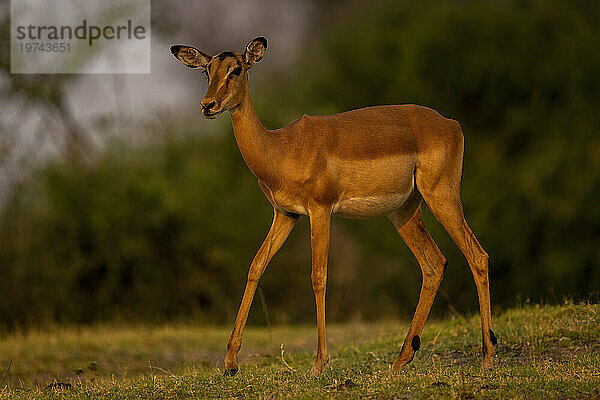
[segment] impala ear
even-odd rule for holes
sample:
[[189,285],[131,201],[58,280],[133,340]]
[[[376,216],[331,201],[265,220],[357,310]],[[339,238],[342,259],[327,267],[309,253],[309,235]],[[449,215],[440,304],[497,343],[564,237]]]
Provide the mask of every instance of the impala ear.
[[243,55],[243,59],[246,69],[248,69],[253,66],[253,64],[261,60],[263,57],[267,47],[267,39],[264,37],[258,37],[249,42]]
[[212,57],[195,48],[195,47],[179,45],[173,45],[170,49],[171,53],[180,61],[187,66],[191,68],[206,68]]

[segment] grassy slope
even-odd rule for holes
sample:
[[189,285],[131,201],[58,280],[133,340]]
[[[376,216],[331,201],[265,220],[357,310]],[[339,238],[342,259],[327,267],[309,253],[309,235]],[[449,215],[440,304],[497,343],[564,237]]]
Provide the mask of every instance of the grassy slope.
[[[313,359],[314,327],[277,327],[270,334],[264,328],[248,328],[241,354],[241,367],[237,377],[223,377],[219,368],[229,329],[178,325],[161,327],[60,329],[0,338],[0,384],[11,358],[12,365],[0,397],[13,398],[102,398],[112,399],[149,398],[274,398],[282,397],[305,398],[516,398],[600,398],[600,305],[567,305],[561,306],[534,306],[508,311],[494,319],[498,339],[496,369],[484,374],[479,367],[481,342],[478,317],[429,321],[422,336],[422,347],[411,364],[398,376],[389,376],[389,368],[400,347],[407,328],[406,323],[388,322],[370,324],[332,325],[328,328],[331,359],[329,367],[321,378],[306,375]],[[289,367],[282,360],[279,347],[282,342],[285,346],[284,358]],[[56,378],[61,384],[48,385]]]

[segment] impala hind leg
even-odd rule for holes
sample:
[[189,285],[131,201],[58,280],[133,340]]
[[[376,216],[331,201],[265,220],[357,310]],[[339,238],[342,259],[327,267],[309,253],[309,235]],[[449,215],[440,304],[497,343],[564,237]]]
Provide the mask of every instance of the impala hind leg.
[[493,364],[492,360],[495,354],[496,338],[492,330],[491,309],[488,273],[488,255],[482,247],[466,222],[459,196],[459,188],[445,184],[442,180],[430,191],[422,191],[422,195],[431,211],[447,231],[464,255],[468,262],[474,278],[478,295],[482,329],[483,346],[482,351],[483,355],[482,364],[482,369],[493,369]]
[[238,370],[236,358],[241,347],[243,332],[258,283],[266,268],[270,260],[281,247],[289,235],[298,218],[297,216],[285,214],[275,209],[273,221],[266,238],[258,251],[251,264],[248,275],[247,283],[235,322],[234,327],[227,346],[227,352],[225,358],[225,375],[234,375]]
[[422,285],[418,303],[400,354],[393,366],[393,372],[397,372],[405,365],[412,361],[415,353],[420,348],[420,337],[442,279],[446,264],[446,260],[426,229],[422,217],[421,203],[405,224],[402,213],[392,213],[389,217],[396,229],[412,252],[419,263],[422,273]]

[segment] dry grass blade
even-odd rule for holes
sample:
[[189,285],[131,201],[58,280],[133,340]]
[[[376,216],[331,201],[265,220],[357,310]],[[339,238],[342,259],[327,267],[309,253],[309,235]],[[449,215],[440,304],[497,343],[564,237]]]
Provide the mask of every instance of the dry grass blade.
[[5,374],[1,383],[0,384],[0,388],[3,388],[10,371],[12,365],[12,361],[14,360],[11,359],[8,366]]
[[168,375],[173,378],[178,380],[182,378],[180,378],[173,374],[169,371],[159,367],[155,366],[152,365],[150,361],[149,363],[149,368],[151,371],[156,370],[160,371]]
[[431,359],[433,356],[434,349],[438,339],[445,326],[445,323],[444,323],[434,338],[431,345],[431,350],[429,355],[429,359]]
[[283,342],[280,346],[281,352],[281,359],[284,364],[290,371],[295,372],[297,371],[289,365],[285,360],[284,357],[284,351],[285,353]]

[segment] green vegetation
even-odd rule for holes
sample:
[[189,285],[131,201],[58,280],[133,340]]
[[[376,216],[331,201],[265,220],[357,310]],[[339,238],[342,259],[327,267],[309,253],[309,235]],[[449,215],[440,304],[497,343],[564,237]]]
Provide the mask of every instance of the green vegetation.
[[[107,399],[152,398],[156,399],[203,398],[495,398],[597,398],[600,394],[600,306],[586,304],[560,306],[530,306],[509,310],[495,318],[495,330],[498,336],[496,368],[490,373],[481,372],[479,355],[481,342],[478,316],[467,318],[457,317],[429,322],[423,333],[422,347],[411,364],[399,376],[391,377],[388,371],[401,345],[408,324],[393,321],[364,324],[331,325],[329,329],[331,361],[323,376],[316,379],[306,374],[313,360],[314,328],[307,326],[284,326],[271,329],[250,327],[245,338],[240,371],[235,377],[224,377],[219,368],[229,330],[195,325],[176,325],[124,327],[57,328],[48,331],[11,335],[0,339],[0,364],[4,370],[13,359],[7,386],[0,393],[4,398]],[[282,343],[285,350],[282,358],[280,348]]]

